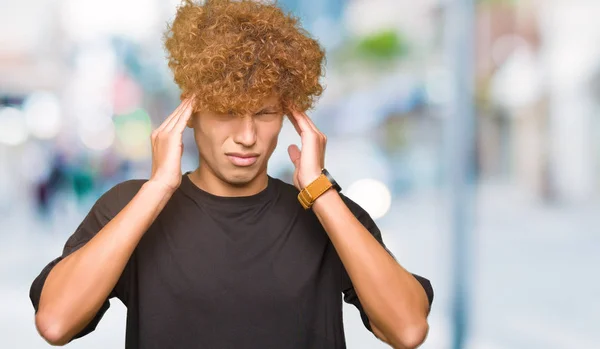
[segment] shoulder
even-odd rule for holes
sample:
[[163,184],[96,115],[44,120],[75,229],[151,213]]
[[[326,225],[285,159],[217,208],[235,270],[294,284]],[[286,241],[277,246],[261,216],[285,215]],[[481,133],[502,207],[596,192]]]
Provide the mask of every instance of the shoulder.
[[143,179],[130,179],[116,184],[103,194],[99,198],[94,205],[94,209],[103,211],[110,215],[115,215],[127,205],[140,189],[147,180]]
[[360,205],[342,193],[339,194],[346,205],[350,210],[358,219],[362,221],[364,219],[369,218],[370,220],[370,217],[367,211],[363,209]]
[[121,202],[127,203],[137,194],[140,189],[147,181],[146,179],[130,179],[116,185],[111,189],[116,191]]
[[[356,218],[364,224],[370,225],[374,223],[367,211],[363,209],[360,205],[342,193],[340,193],[340,196],[346,205]],[[297,200],[297,196],[299,191],[295,186],[277,178],[273,178],[281,194],[290,198],[290,199]]]
[[67,241],[63,253],[63,257],[71,253],[88,241],[120,212],[137,192],[145,181],[143,180],[129,180],[117,184],[102,194],[96,201],[76,230]]

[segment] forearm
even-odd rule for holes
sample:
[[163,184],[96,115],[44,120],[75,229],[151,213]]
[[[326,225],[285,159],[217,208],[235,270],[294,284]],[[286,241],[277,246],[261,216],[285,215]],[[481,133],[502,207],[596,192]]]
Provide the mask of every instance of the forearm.
[[397,348],[417,347],[424,339],[427,331],[428,300],[423,288],[413,275],[400,266],[394,259],[356,218],[345,204],[337,192],[330,190],[319,198],[314,204],[313,210],[328,234],[343,264],[351,279],[361,303],[371,322],[383,336],[387,342]]
[[101,230],[81,248],[61,261],[50,271],[42,289],[36,320],[38,330],[46,340],[54,344],[65,344],[91,321],[115,286],[135,248],[143,235],[169,200],[171,193],[153,182],[146,182],[128,204]]

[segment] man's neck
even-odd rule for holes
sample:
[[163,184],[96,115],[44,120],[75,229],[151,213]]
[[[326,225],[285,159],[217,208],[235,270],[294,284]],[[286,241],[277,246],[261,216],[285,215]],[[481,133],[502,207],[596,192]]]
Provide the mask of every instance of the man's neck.
[[204,191],[216,196],[227,197],[238,197],[251,196],[257,194],[265,189],[268,184],[268,176],[266,170],[262,172],[251,181],[243,185],[236,185],[227,182],[221,179],[210,169],[206,166],[200,165],[195,171],[191,172],[188,176],[192,183]]

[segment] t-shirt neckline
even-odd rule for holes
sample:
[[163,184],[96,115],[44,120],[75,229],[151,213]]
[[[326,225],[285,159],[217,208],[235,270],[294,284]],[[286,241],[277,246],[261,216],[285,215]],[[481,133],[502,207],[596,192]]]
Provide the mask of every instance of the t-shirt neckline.
[[189,177],[190,171],[184,173],[180,187],[185,193],[198,200],[215,205],[241,205],[245,206],[263,203],[273,197],[275,184],[274,179],[267,174],[268,180],[266,188],[255,194],[244,196],[219,196],[208,192],[202,189],[192,182],[192,181]]

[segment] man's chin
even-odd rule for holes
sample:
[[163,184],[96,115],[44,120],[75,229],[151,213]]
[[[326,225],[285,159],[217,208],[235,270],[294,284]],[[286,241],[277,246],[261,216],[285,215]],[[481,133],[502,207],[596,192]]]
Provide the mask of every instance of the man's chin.
[[243,187],[249,185],[257,176],[257,171],[253,169],[243,168],[241,169],[235,170],[225,176],[226,181],[233,186],[239,187]]

